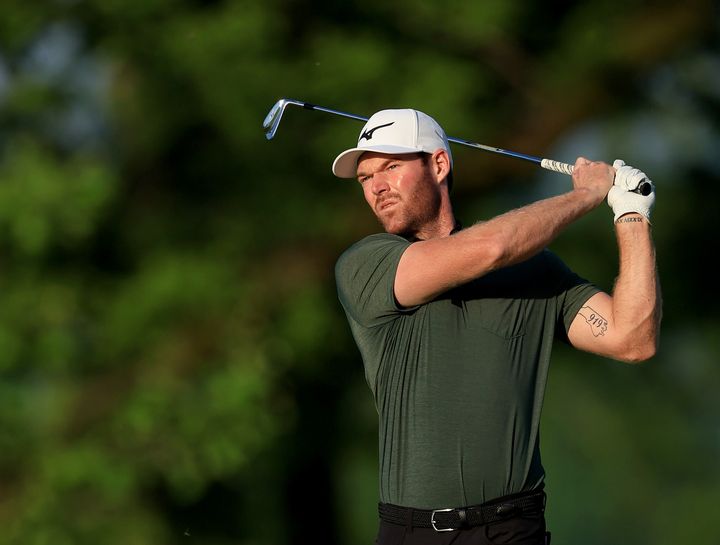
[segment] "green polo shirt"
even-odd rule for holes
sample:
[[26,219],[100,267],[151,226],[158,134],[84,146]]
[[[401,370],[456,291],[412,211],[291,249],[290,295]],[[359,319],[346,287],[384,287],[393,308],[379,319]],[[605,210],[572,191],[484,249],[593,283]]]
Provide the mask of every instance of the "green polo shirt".
[[380,502],[427,509],[473,505],[507,494],[536,489],[545,479],[539,451],[539,425],[553,339],[559,337],[567,340],[567,331],[578,310],[598,289],[569,270],[559,258],[547,250],[520,264],[495,271],[411,310],[398,307],[393,288],[398,261],[410,242],[400,237],[384,233],[367,237],[343,252],[336,265],[336,279],[339,297],[363,360],[366,379],[374,398],[379,417],[379,440]]

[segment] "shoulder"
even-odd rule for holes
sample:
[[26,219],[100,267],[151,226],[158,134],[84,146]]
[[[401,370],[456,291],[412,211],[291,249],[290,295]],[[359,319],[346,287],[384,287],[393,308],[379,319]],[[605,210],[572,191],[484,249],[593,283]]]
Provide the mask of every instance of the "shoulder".
[[365,237],[352,245],[341,254],[336,263],[336,270],[340,269],[348,265],[373,259],[399,251],[401,254],[411,243],[403,237],[387,233],[377,233]]
[[399,312],[394,295],[394,283],[397,266],[404,251],[412,243],[401,237],[384,233],[366,237],[353,245],[343,252],[335,265],[335,278],[340,302],[348,314],[356,322],[365,326],[377,325],[394,318]]
[[411,244],[408,240],[398,235],[387,233],[374,233],[376,234],[369,235],[358,241],[352,245],[345,251],[343,255],[350,252],[360,251],[364,248],[368,248],[381,246],[394,245],[400,244],[406,246]]

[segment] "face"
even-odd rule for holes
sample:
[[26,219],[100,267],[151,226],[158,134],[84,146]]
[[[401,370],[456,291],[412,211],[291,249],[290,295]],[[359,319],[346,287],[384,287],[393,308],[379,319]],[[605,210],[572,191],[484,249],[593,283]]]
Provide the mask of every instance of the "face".
[[441,198],[439,186],[432,174],[429,164],[422,159],[422,154],[399,155],[390,155],[371,152],[365,152],[358,162],[357,177],[362,187],[365,198],[386,232],[412,238],[439,217]]

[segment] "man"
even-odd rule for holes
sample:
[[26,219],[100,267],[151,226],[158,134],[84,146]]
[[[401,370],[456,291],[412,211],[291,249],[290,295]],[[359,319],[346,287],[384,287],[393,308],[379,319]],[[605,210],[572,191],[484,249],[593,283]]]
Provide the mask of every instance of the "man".
[[[386,232],[365,238],[345,251],[336,264],[338,294],[364,362],[365,374],[379,412],[380,526],[377,543],[460,543],[537,545],[549,543],[544,517],[544,472],[540,459],[538,429],[552,343],[556,337],[581,350],[628,362],[641,362],[656,352],[661,311],[649,217],[656,196],[632,192],[646,175],[618,160],[613,166],[580,158],[575,163],[571,190],[462,229],[455,218],[449,194],[453,164],[448,142],[442,127],[424,113],[409,109],[378,111],[363,127],[356,147],[339,154],[332,167],[335,176],[358,179],[366,200]],[[621,267],[611,296],[570,271],[560,259],[545,248],[563,229],[598,206],[606,197],[613,210]]]

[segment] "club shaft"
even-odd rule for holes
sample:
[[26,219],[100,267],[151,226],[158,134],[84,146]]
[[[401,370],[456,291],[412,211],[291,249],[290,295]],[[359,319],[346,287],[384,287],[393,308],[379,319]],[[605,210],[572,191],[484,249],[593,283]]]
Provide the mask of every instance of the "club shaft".
[[[533,162],[537,164],[541,164],[542,158],[516,152],[495,147],[488,146],[460,138],[452,137],[448,137],[448,141],[454,143],[463,145],[490,152],[509,156]],[[368,118],[346,112],[336,110],[316,105],[310,103],[302,102],[301,106],[306,109],[325,112],[365,122],[367,122]]]
[[328,108],[316,105],[310,103],[302,102],[301,104],[303,108],[312,110],[325,112],[365,122],[367,122],[368,118],[361,116]]
[[[572,175],[573,169],[572,165],[548,159],[481,144],[456,137],[448,137],[448,141],[454,143],[493,153],[511,157],[535,163],[547,170]],[[354,114],[325,107],[302,101],[291,99],[281,99],[266,117],[265,126],[269,126],[274,117],[275,120],[266,134],[267,139],[271,139],[274,135],[285,107],[288,103],[310,110],[319,111],[360,121],[367,122],[369,118]],[[635,191],[643,195],[647,195],[653,190],[650,182],[643,180]]]

